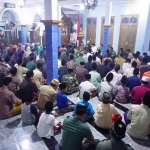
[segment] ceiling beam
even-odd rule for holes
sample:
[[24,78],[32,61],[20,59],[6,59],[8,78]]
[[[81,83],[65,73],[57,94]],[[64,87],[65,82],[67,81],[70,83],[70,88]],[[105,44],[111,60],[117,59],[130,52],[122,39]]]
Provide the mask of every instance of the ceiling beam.
[[60,6],[63,8],[72,9],[70,10],[80,11],[79,7],[68,5],[64,6]]
[[[76,15],[77,13],[77,11],[64,11],[63,10],[64,14],[69,15],[73,15],[71,14]],[[83,14],[83,12],[79,12],[79,14]]]

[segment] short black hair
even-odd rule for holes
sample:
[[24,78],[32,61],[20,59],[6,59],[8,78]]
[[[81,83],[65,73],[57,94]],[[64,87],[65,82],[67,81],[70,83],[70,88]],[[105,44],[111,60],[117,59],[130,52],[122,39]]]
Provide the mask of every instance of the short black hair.
[[93,61],[96,61],[96,57],[97,56],[93,55]]
[[141,80],[141,83],[145,85],[146,87],[149,83],[150,82],[146,82]]
[[64,66],[66,65],[66,61],[64,59],[61,61],[61,65]]
[[80,62],[80,66],[81,64],[82,66],[86,64],[84,62]]
[[37,62],[37,68],[39,69],[43,67],[43,63],[41,62]]
[[73,73],[73,69],[68,69],[68,73],[70,74]]
[[120,65],[118,64],[116,64],[114,70],[115,68],[115,70],[117,73],[120,69]]
[[108,65],[108,61],[107,58],[104,62],[104,65],[107,66]]
[[27,102],[32,102],[32,101],[34,97],[33,91],[27,91],[24,96],[24,100]]
[[122,76],[121,82],[124,86],[125,85],[127,84],[127,77],[126,76]]
[[83,94],[83,100],[88,101],[89,101],[91,97],[89,92],[86,92],[86,90]]
[[132,60],[128,58],[127,57],[126,62],[130,63],[131,61]]
[[59,89],[62,90],[66,88],[67,88],[67,87],[66,83],[63,83],[59,84]]
[[76,115],[77,115],[81,116],[79,115],[85,115],[87,112],[87,106],[79,104],[77,104],[75,111]]
[[128,49],[126,50],[129,52],[132,50]]
[[16,67],[12,67],[10,70],[10,74],[13,75],[15,75],[17,72],[17,68]]
[[135,61],[132,62],[132,67],[135,68],[137,67],[137,62]]
[[86,80],[90,80],[91,78],[91,74],[86,74],[85,77]]
[[139,55],[136,53],[135,55],[134,53],[134,58],[138,58]]
[[30,61],[33,61],[34,59],[34,57],[32,56],[30,56]]
[[142,60],[143,63],[146,64],[148,63],[147,57],[146,59],[145,56]]
[[13,52],[9,52],[9,56],[12,57],[14,53]]
[[28,71],[26,74],[26,78],[29,78],[34,76],[34,75],[33,71]]
[[3,80],[3,85],[5,85],[6,86],[12,82],[12,78],[10,77],[5,77]]
[[106,77],[106,81],[109,82],[111,82],[113,79],[113,75],[114,77],[113,73],[110,72]]
[[92,63],[92,67],[94,71],[95,70],[97,69],[97,65],[94,61],[94,63]]
[[22,59],[18,59],[17,62],[18,65],[22,64]]
[[140,69],[136,68],[133,70],[133,74],[137,76],[139,74],[139,70]]
[[149,91],[147,92],[146,92],[143,98],[143,104],[149,107],[150,109],[150,91]]
[[74,56],[72,55],[70,55],[70,60],[73,60],[74,58]]
[[110,64],[110,68],[113,69],[114,69],[115,65],[112,61]]
[[47,101],[44,108],[46,112],[46,114],[50,114],[53,109],[53,103],[51,101]]
[[92,57],[93,56],[89,55],[88,60],[90,63],[92,61]]
[[9,56],[8,55],[5,59],[6,64],[7,63],[11,60]]

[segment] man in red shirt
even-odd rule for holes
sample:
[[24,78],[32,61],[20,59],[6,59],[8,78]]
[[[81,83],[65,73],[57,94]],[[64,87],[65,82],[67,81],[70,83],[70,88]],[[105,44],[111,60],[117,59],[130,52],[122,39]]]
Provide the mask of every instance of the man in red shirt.
[[142,103],[142,99],[146,92],[149,91],[150,91],[150,89],[146,86],[149,84],[150,80],[150,78],[145,76],[143,76],[141,80],[141,85],[139,86],[134,87],[132,91],[132,98],[133,102],[131,103],[136,104],[141,104]]

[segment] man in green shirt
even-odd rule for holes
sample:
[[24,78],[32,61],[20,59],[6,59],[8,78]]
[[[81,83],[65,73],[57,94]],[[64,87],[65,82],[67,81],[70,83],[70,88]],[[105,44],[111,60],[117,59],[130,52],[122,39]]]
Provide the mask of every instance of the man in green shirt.
[[84,118],[87,112],[87,107],[84,105],[78,104],[75,111],[76,115],[76,117],[74,118],[65,118],[63,124],[63,128],[62,139],[61,146],[62,150],[82,150],[82,143],[85,137],[86,138],[88,139],[90,143],[89,145],[94,147],[95,145],[95,143],[94,138],[90,129],[87,124],[86,124],[83,122],[82,121]]
[[33,71],[36,67],[36,65],[33,61],[34,59],[35,58],[31,56],[30,59],[30,60],[26,65],[26,69],[27,67],[29,71]]
[[134,150],[129,146],[131,145],[129,145],[122,141],[122,140],[125,136],[126,130],[126,126],[121,120],[117,120],[119,121],[116,121],[112,130],[111,129],[111,134],[112,138],[110,140],[106,140],[101,142],[100,141],[96,148],[96,150]]
[[80,65],[80,62],[84,62],[85,63],[84,59],[83,58],[83,52],[82,54],[80,51],[79,56],[75,61],[77,65]]
[[66,58],[66,49],[64,49],[63,53],[62,51],[60,56],[59,59],[62,60]]

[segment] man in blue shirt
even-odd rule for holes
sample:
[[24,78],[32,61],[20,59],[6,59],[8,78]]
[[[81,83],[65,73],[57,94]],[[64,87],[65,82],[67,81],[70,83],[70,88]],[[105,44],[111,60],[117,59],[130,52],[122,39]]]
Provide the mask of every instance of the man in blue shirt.
[[129,77],[128,78],[127,87],[131,88],[130,89],[131,92],[132,90],[135,86],[139,86],[141,84],[140,79],[138,76],[139,72],[139,69],[137,68],[135,68],[133,72],[133,76]]
[[74,109],[74,105],[72,105],[71,101],[70,103],[65,93],[67,92],[67,87],[66,83],[61,83],[59,86],[60,92],[57,92],[56,97],[57,105],[60,111],[60,112],[65,113],[66,112]]
[[87,107],[87,112],[85,116],[83,121],[85,122],[90,119],[93,118],[94,113],[93,106],[87,101],[89,101],[91,97],[90,98],[90,93],[89,93],[85,91],[83,95],[83,100],[78,101],[74,108],[76,111],[76,106],[79,105],[77,104],[82,105]]

